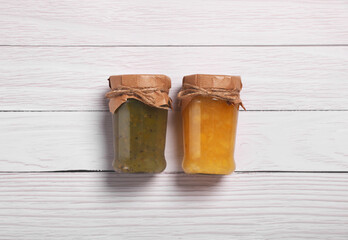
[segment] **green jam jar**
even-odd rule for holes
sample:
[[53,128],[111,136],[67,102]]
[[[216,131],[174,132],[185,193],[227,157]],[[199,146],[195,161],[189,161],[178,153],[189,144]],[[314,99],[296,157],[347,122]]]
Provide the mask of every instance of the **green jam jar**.
[[170,80],[167,76],[161,75],[122,75],[120,76],[112,76],[109,78],[111,90],[107,95],[110,100],[110,111],[112,111],[114,144],[114,149],[115,155],[113,163],[113,167],[116,172],[125,173],[158,173],[163,171],[166,166],[166,162],[164,153],[165,149],[168,110],[171,106],[171,101],[168,95],[170,84]]

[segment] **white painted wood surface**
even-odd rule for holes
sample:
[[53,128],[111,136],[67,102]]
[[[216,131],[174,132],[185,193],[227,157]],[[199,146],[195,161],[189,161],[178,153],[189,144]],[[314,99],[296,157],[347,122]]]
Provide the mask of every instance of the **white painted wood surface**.
[[[0,0],[0,239],[158,239],[348,239],[348,80],[348,2],[344,0],[236,1],[218,0],[140,1],[107,0],[61,1],[29,0],[10,1]],[[173,82],[171,96],[175,99],[183,75],[196,73],[237,74],[242,76],[244,86],[242,97],[249,111],[240,113],[236,151],[237,173],[229,176],[187,175],[179,173],[182,149],[180,111],[172,111],[169,116],[166,155],[168,166],[164,175],[119,175],[112,172],[70,172],[74,170],[111,170],[112,154],[111,118],[104,95],[108,89],[106,80],[109,75],[125,73],[163,73],[171,77]],[[48,172],[57,170],[69,171],[64,173]]]
[[38,173],[6,174],[2,173],[0,179],[0,230],[2,239],[154,239],[297,239],[337,239],[346,240],[348,235],[348,173],[317,173],[240,173],[225,177],[202,175],[190,176],[182,174],[142,175],[120,175],[113,173]]
[[348,110],[348,47],[230,47],[194,48],[181,47],[177,48],[141,48],[137,47],[127,48],[88,48],[40,47],[36,48],[20,47],[2,47],[0,58],[0,85],[1,91],[0,110],[107,110],[107,104],[104,95],[109,89],[107,79],[110,75],[130,73],[164,73],[171,77],[173,86],[171,94],[175,101],[175,96],[181,86],[182,76],[195,73],[231,74],[241,75],[244,86],[241,95],[245,106],[250,110]]
[[194,0],[165,1],[157,0],[146,1],[140,0],[120,0],[116,1],[108,0],[95,1],[91,0],[79,1],[64,0],[60,1],[32,0],[24,0],[10,1],[2,0],[0,6],[0,44],[27,44],[31,45],[44,44],[63,44],[68,45],[95,44],[99,45],[110,44],[138,44],[191,45],[204,44],[212,45],[221,44],[254,45],[275,44],[347,44],[348,32],[348,2],[344,0],[319,1],[315,0],[302,1],[298,0],[270,0],[266,1],[248,0],[231,1],[227,0],[206,1]]
[[[348,150],[347,146],[348,126],[348,111],[319,111],[311,112],[240,112],[236,146],[237,171],[348,171]],[[112,170],[111,164],[113,157],[111,116],[109,112],[10,112],[0,114],[0,142],[1,148],[0,171],[42,171],[65,170]],[[181,163],[183,155],[181,120],[180,112],[171,112],[169,115],[166,150],[167,167],[165,172],[182,172]]]

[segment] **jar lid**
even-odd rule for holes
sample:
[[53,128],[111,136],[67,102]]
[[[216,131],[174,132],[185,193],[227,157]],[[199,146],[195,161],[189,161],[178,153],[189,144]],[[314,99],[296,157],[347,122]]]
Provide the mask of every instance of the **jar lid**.
[[181,108],[184,109],[191,100],[196,96],[209,96],[218,99],[226,101],[228,103],[243,107],[245,109],[240,98],[240,92],[242,88],[241,76],[220,75],[198,74],[184,76],[183,81],[183,85],[178,95],[178,99],[180,100]]
[[111,91],[106,94],[106,97],[110,99],[109,106],[110,112],[114,113],[121,105],[129,99],[135,99],[144,103],[150,106],[163,109],[172,109],[172,101],[169,96],[169,90],[171,86],[171,81],[169,77],[165,75],[159,74],[129,74],[127,75],[115,75],[109,77],[109,84]]
[[161,74],[128,74],[126,75],[114,75],[109,77],[109,85],[111,89],[113,89],[124,86],[126,87],[139,88],[157,88],[164,91],[168,91],[171,87],[171,81],[169,77],[165,75]]
[[195,74],[193,75],[184,76],[183,81],[183,85],[188,84],[196,86],[207,89],[213,88],[224,89],[228,89],[240,91],[242,88],[241,76],[219,75],[199,74]]

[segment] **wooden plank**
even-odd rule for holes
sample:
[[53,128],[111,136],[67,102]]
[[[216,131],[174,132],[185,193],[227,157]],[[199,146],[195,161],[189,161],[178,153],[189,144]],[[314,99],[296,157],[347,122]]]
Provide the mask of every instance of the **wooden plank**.
[[76,45],[87,44],[95,44],[99,45],[110,44],[193,44],[231,44],[244,45],[267,44],[348,44],[348,14],[346,1],[339,0],[325,1],[300,1],[296,0],[286,1],[271,0],[267,1],[246,1],[242,0],[234,1],[216,1],[186,0],[165,2],[158,0],[144,1],[140,0],[130,1],[119,0],[115,1],[107,0],[97,1],[89,0],[81,2],[65,0],[55,2],[42,0],[1,1],[0,9],[1,13],[0,20],[0,44],[72,44]]
[[[348,151],[347,147],[348,125],[348,112],[344,111],[338,112],[329,111],[322,112],[240,112],[236,148],[237,171],[348,171]],[[1,171],[41,171],[82,169],[87,170],[112,170],[111,163],[113,156],[111,114],[107,112],[2,112],[0,116],[0,144],[1,148],[0,165]],[[180,112],[172,111],[169,115],[166,150],[167,167],[166,172],[174,172],[181,171],[181,163],[183,155],[181,118]]]
[[4,47],[0,56],[0,110],[107,110],[107,102],[103,96],[108,90],[107,79],[109,75],[131,73],[164,73],[172,78],[172,87],[171,95],[174,99],[180,87],[184,75],[196,73],[227,74],[241,75],[244,85],[242,93],[242,98],[248,110],[330,110],[334,109],[347,110],[348,102],[347,94],[348,90],[348,47],[252,47],[228,48],[224,47],[210,48],[74,48],[50,48]]
[[182,174],[142,175],[120,175],[112,173],[52,173],[8,174],[1,173],[0,178],[0,216],[0,235],[5,239],[100,239],[150,239],[157,238],[176,239],[226,239],[232,236],[239,239],[339,239],[348,239],[348,174],[271,173],[235,174],[227,177],[207,176],[190,176]]

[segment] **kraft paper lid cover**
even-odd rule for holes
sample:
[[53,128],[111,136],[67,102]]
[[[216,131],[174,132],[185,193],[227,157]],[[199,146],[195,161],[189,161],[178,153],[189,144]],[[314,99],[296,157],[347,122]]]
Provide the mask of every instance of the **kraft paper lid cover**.
[[171,81],[169,77],[165,75],[159,74],[130,74],[126,75],[114,75],[109,77],[109,86],[112,90],[105,96],[110,99],[109,106],[110,112],[114,113],[121,104],[127,101],[127,99],[135,99],[143,102],[148,105],[159,108],[167,109],[171,108],[171,100],[168,94],[171,87]]
[[181,90],[178,95],[179,99],[181,99],[181,104],[182,110],[192,99],[192,98],[198,95],[212,96],[220,99],[225,100],[231,103],[240,105],[243,107],[239,94],[242,89],[242,82],[240,76],[222,75],[196,74],[192,75],[184,76],[183,81],[183,85]]
[[209,89],[213,88],[228,89],[241,91],[242,87],[241,76],[219,75],[199,74],[195,74],[193,75],[184,76],[183,81],[183,85],[188,84],[189,84],[204,88]]

